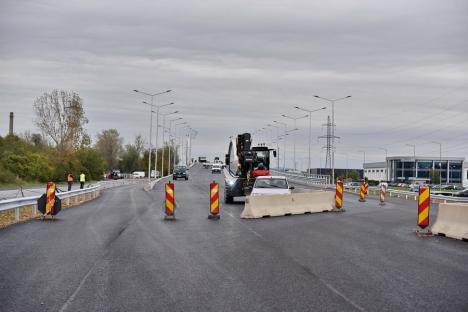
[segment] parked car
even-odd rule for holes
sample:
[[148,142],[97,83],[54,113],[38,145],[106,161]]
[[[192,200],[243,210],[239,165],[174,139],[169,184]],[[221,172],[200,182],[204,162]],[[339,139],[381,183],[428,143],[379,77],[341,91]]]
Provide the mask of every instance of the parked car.
[[453,192],[452,196],[461,197],[468,197],[468,189],[460,192],[454,193]]
[[173,173],[173,180],[178,180],[176,179],[182,178],[186,180],[188,180],[189,176],[187,167],[185,166],[176,166]]
[[291,190],[295,187],[290,187],[286,177],[282,176],[261,176],[256,178],[251,194],[251,196],[263,195],[286,194],[291,194]]

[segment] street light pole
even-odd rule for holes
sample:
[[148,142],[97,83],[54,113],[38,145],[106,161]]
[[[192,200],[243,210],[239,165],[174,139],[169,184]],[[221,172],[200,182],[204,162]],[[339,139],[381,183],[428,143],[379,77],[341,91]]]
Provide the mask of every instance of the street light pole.
[[[171,174],[171,166],[173,171],[174,168],[173,163],[172,161],[171,163],[171,151],[173,148],[172,129],[172,123],[175,121],[180,120],[183,118],[181,117],[173,119],[172,118],[169,122],[169,144],[170,142],[169,151],[169,158],[168,162],[169,166],[168,165],[169,171],[168,169],[168,174]],[[175,155],[174,156],[175,158]]]
[[318,108],[320,109],[310,110],[296,106],[295,107],[296,109],[304,111],[309,113],[309,135],[308,146],[309,144],[308,153],[308,169],[307,167],[308,173],[309,178],[311,174],[311,135],[311,124],[312,126],[311,119],[311,114],[314,112],[326,109],[326,107]]
[[316,95],[314,95],[314,97],[330,102],[332,105],[332,154],[332,180],[335,184],[334,180],[335,176],[335,125],[334,118],[335,120],[334,113],[334,108],[335,102],[346,99],[351,97],[352,96],[347,96],[342,98],[334,99],[329,99]]
[[378,149],[385,151],[386,169],[385,168],[386,172],[386,180],[388,183],[389,179],[389,172],[387,164],[388,152],[388,150],[386,148],[378,147]]
[[165,120],[166,116],[178,113],[180,111],[173,111],[173,112],[162,114],[161,114],[163,117],[163,123],[162,130],[163,128],[162,137],[162,156],[161,173],[161,177],[163,176],[164,172],[164,165],[165,147]]
[[357,152],[362,152],[363,154],[363,178],[365,178],[365,170],[364,166],[366,161],[366,152],[364,150],[361,150]]
[[[173,90],[168,90],[161,92],[150,94],[152,93],[148,93],[134,89],[133,91],[137,93],[140,93],[148,96],[151,97],[151,104],[149,104],[145,102],[144,103],[149,105],[151,106],[150,115],[150,131],[149,146],[148,167],[148,176],[149,182],[151,179],[151,160],[152,128],[152,114],[154,102],[154,98],[155,96],[171,92]],[[159,113],[159,108],[167,105],[163,105],[161,106],[157,106],[157,115],[156,136],[156,142],[155,149],[156,147],[155,162],[155,175],[156,177],[157,165],[157,146],[158,134],[159,118],[158,111]]]
[[286,144],[287,127],[287,123],[280,122],[275,120],[274,122],[278,124],[280,124],[284,126],[284,134],[283,151],[283,172],[285,172],[286,166],[286,150],[287,142]]
[[416,167],[416,145],[412,144],[406,144],[406,146],[414,147],[413,148],[414,164],[414,178],[417,178]]
[[[439,169],[439,191],[440,191],[443,189],[441,188],[442,184],[442,143],[434,141],[431,142],[439,145],[440,149]],[[448,170],[447,171],[448,173]]]
[[268,124],[268,126],[277,128],[276,129],[276,133],[277,133],[276,137],[277,151],[277,170],[281,169],[280,168],[280,159],[279,142],[279,127],[272,124]]
[[175,124],[174,129],[174,137],[176,141],[175,148],[175,152],[173,160],[173,168],[175,168],[176,162],[176,155],[179,156],[179,161],[180,159],[180,155],[178,155],[178,145],[177,128],[179,125],[183,125],[188,123],[184,121],[185,122],[177,123]]
[[[296,158],[296,134],[294,134],[293,141],[293,156],[294,166],[294,170],[297,171]],[[283,114],[282,117],[290,119],[294,121],[294,129],[297,129],[297,123],[296,123],[298,119],[307,118],[308,116],[309,115],[305,115],[300,117],[293,117]]]

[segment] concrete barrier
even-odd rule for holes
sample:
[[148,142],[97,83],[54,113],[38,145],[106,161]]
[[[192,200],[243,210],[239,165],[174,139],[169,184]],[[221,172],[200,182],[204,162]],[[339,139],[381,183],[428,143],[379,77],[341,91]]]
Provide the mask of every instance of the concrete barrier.
[[268,216],[282,216],[292,214],[299,214],[332,211],[334,207],[334,199],[335,193],[330,191],[315,191],[317,192],[303,193],[298,193],[287,195],[262,195],[250,196],[246,198],[245,207],[241,215],[242,218],[260,218]]
[[445,236],[457,239],[468,239],[468,203],[440,203],[439,206],[438,212],[436,220],[431,230],[433,234],[445,235]]

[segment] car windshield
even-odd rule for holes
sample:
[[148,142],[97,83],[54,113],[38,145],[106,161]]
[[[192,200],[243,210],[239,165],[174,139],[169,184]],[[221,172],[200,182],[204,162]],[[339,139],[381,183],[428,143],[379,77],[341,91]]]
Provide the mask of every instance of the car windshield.
[[274,188],[287,189],[288,187],[286,179],[276,178],[270,178],[268,179],[257,179],[255,183],[254,188]]

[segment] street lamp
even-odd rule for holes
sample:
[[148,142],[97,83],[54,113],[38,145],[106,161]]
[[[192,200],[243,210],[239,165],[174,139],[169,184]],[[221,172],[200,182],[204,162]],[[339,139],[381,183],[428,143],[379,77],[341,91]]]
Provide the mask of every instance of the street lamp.
[[389,179],[389,173],[387,161],[388,155],[388,150],[386,148],[378,147],[378,149],[385,151],[386,168],[385,171],[386,169],[386,180],[388,183]]
[[162,156],[161,173],[161,177],[163,176],[164,172],[164,164],[165,146],[165,131],[164,133],[165,127],[165,120],[166,116],[167,116],[178,113],[179,111],[177,110],[175,111],[163,114],[161,114],[163,117],[163,124],[162,129],[163,127],[162,144]]
[[330,102],[332,105],[332,142],[331,140],[332,146],[332,180],[334,184],[335,170],[335,163],[334,159],[335,151],[335,142],[334,144],[335,136],[335,131],[334,112],[334,106],[335,102],[346,99],[351,97],[350,95],[342,98],[334,99],[330,99],[326,98],[316,95],[314,95],[314,97]]
[[283,151],[283,172],[285,172],[286,166],[286,143],[287,127],[287,123],[281,122],[276,120],[272,122],[274,122],[278,124],[280,124],[284,126],[284,134]]
[[310,113],[309,114],[309,138],[308,142],[309,146],[308,151],[308,174],[310,178],[311,172],[311,117],[312,119],[311,115],[314,111],[315,112],[326,109],[326,107],[318,108],[320,109],[310,110],[296,106],[295,107],[296,109]]
[[366,152],[363,150],[359,150],[361,151],[357,151],[363,153],[363,178],[365,178],[365,170],[364,166],[366,161]]
[[[430,143],[438,144],[440,148],[440,152],[439,167],[439,191],[441,191],[442,179],[442,143],[434,141],[433,141]],[[447,172],[448,174],[448,169]]]
[[416,172],[416,145],[412,144],[406,144],[406,146],[413,147],[414,164],[414,178],[418,178],[415,176],[417,175]]
[[[156,113],[157,124],[156,127],[156,134],[155,151],[156,149],[155,158],[155,165],[154,163],[155,171],[155,179],[156,177],[157,166],[158,152],[158,146],[159,128],[159,112],[160,108],[172,105],[175,104],[173,102],[169,103],[155,106],[157,107],[156,112],[154,111],[151,112]],[[142,103],[149,104],[145,102],[144,102]],[[162,177],[162,173],[161,171],[161,175]]]
[[[276,136],[277,154],[277,170],[281,169],[280,168],[279,166],[280,162],[280,158],[279,143],[279,127],[275,125],[271,124],[268,124],[267,126],[276,128]],[[274,142],[272,141],[272,143],[276,143]]]
[[[149,182],[151,179],[151,160],[152,128],[152,112],[154,104],[154,98],[155,96],[171,92],[173,90],[168,90],[161,92],[150,94],[152,93],[148,93],[134,89],[133,91],[137,93],[140,93],[145,95],[151,97],[151,104],[144,102],[144,103],[149,105],[151,106],[150,111],[150,130],[149,147],[148,168],[148,176]],[[158,115],[157,113],[156,140],[156,145],[155,166],[155,170],[156,172],[157,150],[158,130],[158,126],[159,118],[158,120]],[[159,108],[166,105],[161,105],[163,106],[156,106],[157,108],[157,112],[159,112]]]
[[[284,114],[280,115],[285,118],[290,119],[294,121],[294,129],[297,129],[297,125],[296,123],[298,119],[308,118],[308,115],[306,115],[298,117],[292,117]],[[294,166],[294,170],[297,171],[296,162],[296,134],[294,134],[293,141],[293,156]]]
[[[177,154],[178,156],[178,144],[177,139],[178,141],[177,132],[177,127],[181,125],[187,124],[187,122],[185,120],[184,122],[176,123],[174,127],[174,135],[176,142],[175,150],[175,154],[173,160],[173,168],[175,168],[176,162],[175,164],[176,156]],[[180,155],[179,158],[180,160]]]
[[[183,119],[182,117],[177,117],[179,118],[171,119],[169,122],[169,140],[170,144],[169,151],[169,168],[168,172],[170,175],[171,171],[171,166],[172,166],[172,170],[175,168],[171,165],[174,163],[172,162],[171,161],[171,150],[173,149],[172,134],[172,124],[175,120],[176,121]],[[174,156],[175,158],[175,155]]]

